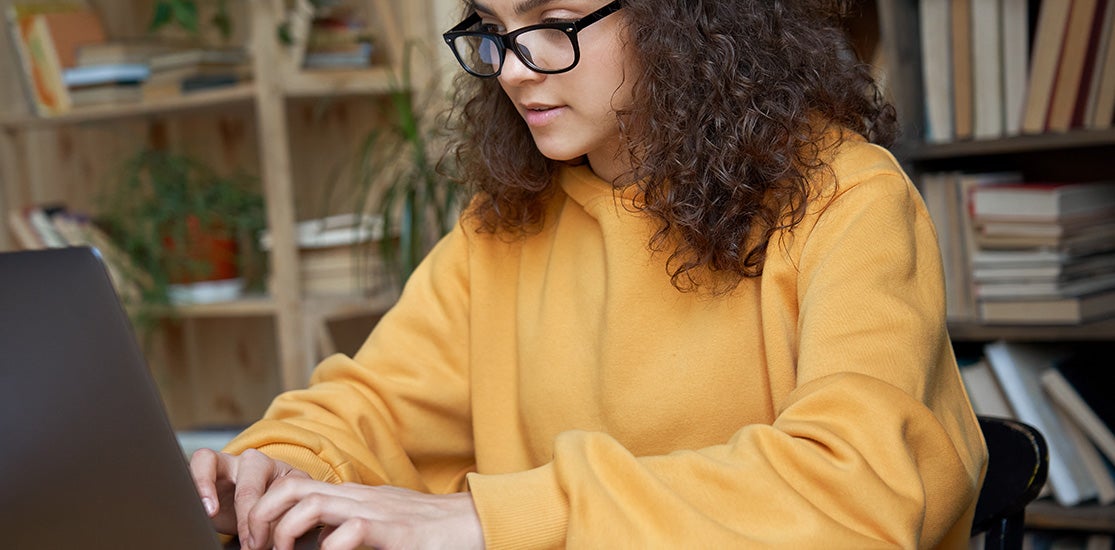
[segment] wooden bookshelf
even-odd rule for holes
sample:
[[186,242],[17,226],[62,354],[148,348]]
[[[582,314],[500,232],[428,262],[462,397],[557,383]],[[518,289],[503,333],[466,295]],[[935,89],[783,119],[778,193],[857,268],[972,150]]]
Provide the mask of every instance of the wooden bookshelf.
[[[394,298],[354,296],[323,299],[303,297],[298,276],[299,260],[293,227],[296,221],[317,216],[323,176],[333,170],[342,151],[357,142],[377,120],[375,103],[395,84],[392,74],[399,72],[403,43],[418,43],[433,53],[443,49],[438,36],[446,22],[434,19],[455,11],[443,0],[345,0],[372,16],[367,18],[379,34],[372,66],[356,70],[304,70],[294,64],[276,34],[292,3],[284,0],[257,0],[230,3],[235,29],[232,43],[246,45],[252,57],[252,81],[148,102],[77,108],[51,118],[32,115],[19,78],[0,80],[0,251],[15,248],[7,229],[7,212],[25,205],[63,202],[76,210],[91,211],[97,187],[125,155],[153,142],[164,148],[183,149],[214,164],[215,169],[231,172],[247,167],[262,179],[271,245],[271,294],[226,302],[184,306],[166,314],[167,321],[180,321],[184,327],[156,339],[161,349],[152,351],[151,362],[165,366],[169,380],[216,363],[253,381],[254,386],[238,390],[252,396],[241,400],[235,392],[220,391],[228,407],[224,417],[209,418],[203,407],[190,405],[189,398],[203,398],[208,392],[177,390],[169,401],[170,409],[194,409],[181,417],[193,422],[251,420],[263,412],[266,394],[304,386],[320,356],[313,339],[318,322],[338,312],[389,308]],[[152,7],[150,0],[91,0],[112,36],[143,37]],[[0,74],[21,75],[9,38],[0,39]],[[436,62],[415,68],[414,82],[421,83],[440,66]],[[219,383],[198,383],[202,388],[219,389]],[[272,371],[261,379],[261,362]],[[1,10],[14,0],[0,0]]]
[[[1004,171],[1021,172],[1028,181],[1086,181],[1111,179],[1111,159],[1115,154],[1115,126],[1099,129],[1074,128],[1063,132],[1009,134],[1004,125],[1003,137],[987,139],[966,139],[928,144],[926,89],[931,88],[939,92],[940,86],[926,87],[922,70],[922,40],[920,24],[920,3],[927,0],[878,0],[877,5],[886,79],[886,93],[895,104],[903,132],[900,142],[891,150],[918,186],[929,185],[923,178],[925,174],[945,172],[979,173]],[[985,343],[1001,339],[1010,341],[1060,343],[1079,347],[1094,346],[1107,350],[1115,338],[1115,317],[1079,325],[1033,326],[1029,325],[994,325],[975,322],[949,322],[949,331],[958,352],[967,355],[981,352]],[[1064,508],[1048,498],[1032,503],[1027,509],[1026,524],[1029,529],[1072,530],[1115,533],[1115,506],[1089,505]]]

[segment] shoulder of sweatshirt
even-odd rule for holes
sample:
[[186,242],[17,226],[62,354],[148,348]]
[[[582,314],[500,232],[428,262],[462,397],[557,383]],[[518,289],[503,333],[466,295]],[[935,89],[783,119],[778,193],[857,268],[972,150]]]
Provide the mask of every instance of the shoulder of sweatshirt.
[[818,177],[817,184],[822,195],[837,197],[861,186],[870,186],[878,192],[904,194],[917,193],[916,189],[899,163],[890,151],[878,145],[870,143],[857,134],[847,133],[844,140],[834,148],[832,153],[825,161],[828,169]]

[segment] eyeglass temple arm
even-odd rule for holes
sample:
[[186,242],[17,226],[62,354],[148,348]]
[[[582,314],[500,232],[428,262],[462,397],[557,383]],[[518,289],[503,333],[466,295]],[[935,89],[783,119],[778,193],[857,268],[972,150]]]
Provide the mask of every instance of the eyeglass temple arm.
[[470,27],[474,25],[481,20],[480,14],[474,13],[468,17],[460,23],[452,28],[446,34],[454,32],[458,32],[467,30]]

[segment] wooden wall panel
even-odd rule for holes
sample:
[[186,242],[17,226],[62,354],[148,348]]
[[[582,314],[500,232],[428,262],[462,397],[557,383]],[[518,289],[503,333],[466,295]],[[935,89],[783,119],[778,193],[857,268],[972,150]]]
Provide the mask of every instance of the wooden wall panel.
[[13,206],[63,202],[72,209],[95,213],[105,191],[111,187],[126,161],[146,148],[158,148],[183,153],[198,159],[220,173],[227,174],[242,172],[258,176],[259,168],[253,113],[226,109],[176,116],[126,119],[75,125],[45,126],[27,130],[13,137],[16,161],[19,165],[17,181],[5,182],[8,198]]
[[351,184],[351,162],[366,134],[380,122],[385,100],[367,97],[347,97],[327,99],[297,99],[288,102],[288,118],[291,154],[297,213],[298,219],[310,219],[333,213],[352,211],[355,191]]
[[153,375],[163,396],[175,428],[192,428],[205,426],[246,424],[260,417],[281,387],[277,365],[274,322],[270,317],[182,319],[165,321],[146,349]]

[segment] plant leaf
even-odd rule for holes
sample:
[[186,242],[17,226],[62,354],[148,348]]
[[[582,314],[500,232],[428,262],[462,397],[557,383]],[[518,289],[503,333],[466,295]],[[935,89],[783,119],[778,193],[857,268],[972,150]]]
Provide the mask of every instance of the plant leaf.
[[154,32],[171,22],[173,16],[171,2],[173,0],[164,0],[156,3],[154,7],[154,12],[151,20],[148,26],[148,32]]
[[174,18],[180,26],[194,34],[199,32],[197,4],[192,0],[175,0],[172,4]]

